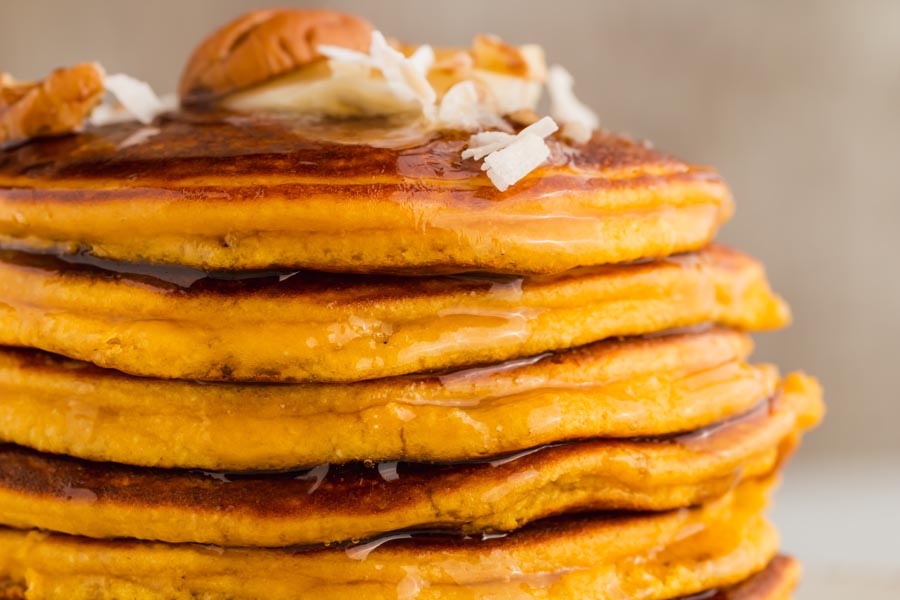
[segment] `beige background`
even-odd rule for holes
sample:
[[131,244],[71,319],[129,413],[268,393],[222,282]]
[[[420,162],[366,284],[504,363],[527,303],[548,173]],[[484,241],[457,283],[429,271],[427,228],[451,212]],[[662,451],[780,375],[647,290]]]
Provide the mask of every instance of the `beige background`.
[[[315,2],[367,14],[384,32],[408,41],[448,45],[466,43],[474,32],[495,32],[513,42],[540,41],[551,60],[566,65],[576,76],[577,90],[600,114],[605,126],[655,140],[656,145],[690,159],[717,165],[733,187],[740,209],[721,237],[765,259],[775,286],[793,303],[797,321],[790,330],[762,337],[759,354],[788,368],[803,368],[821,377],[827,388],[830,412],[827,424],[809,439],[801,461],[860,455],[892,464],[900,458],[900,363],[900,273],[896,263],[900,249],[900,2],[893,0],[839,1],[616,1],[564,0],[326,1]],[[159,92],[170,91],[191,48],[209,30],[261,2],[232,0],[161,0],[137,2],[0,0],[0,68],[23,78],[40,76],[55,66],[98,59],[111,71],[124,71],[150,81]]]

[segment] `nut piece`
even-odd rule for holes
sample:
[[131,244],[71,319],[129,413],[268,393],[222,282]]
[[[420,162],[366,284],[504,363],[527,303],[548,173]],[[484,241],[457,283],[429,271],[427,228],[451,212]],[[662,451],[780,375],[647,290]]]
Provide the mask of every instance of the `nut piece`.
[[91,111],[101,100],[104,93],[103,68],[94,63],[87,63],[68,68],[57,69],[41,82],[18,82],[6,73],[0,74],[0,146],[21,142],[34,137],[60,135],[80,130]]
[[363,52],[369,49],[372,26],[358,17],[330,10],[271,9],[254,11],[244,15],[210,35],[196,48],[183,73],[179,86],[179,95],[183,104],[194,104],[212,101],[231,93],[245,89],[297,70],[322,59],[316,48],[320,45],[333,45]]
[[539,46],[529,45],[517,47],[507,44],[497,37],[489,35],[479,35],[474,38],[471,53],[476,68],[521,78],[538,81],[543,81],[546,76],[546,69],[543,52]]

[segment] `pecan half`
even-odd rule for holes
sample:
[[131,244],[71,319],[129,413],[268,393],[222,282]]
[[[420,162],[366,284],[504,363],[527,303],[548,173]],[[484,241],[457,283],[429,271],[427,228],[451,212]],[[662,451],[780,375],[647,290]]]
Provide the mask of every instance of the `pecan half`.
[[212,101],[225,95],[257,85],[307,66],[323,58],[316,49],[320,45],[333,45],[366,52],[370,44],[372,28],[370,24],[355,16],[329,10],[272,9],[254,11],[246,14],[211,34],[196,49],[186,65],[179,86],[179,94],[183,104],[194,104]]
[[87,63],[55,70],[44,80],[37,82],[19,82],[7,74],[0,74],[0,146],[10,145],[35,137],[60,135],[80,130],[86,118],[102,98],[104,92],[103,69],[96,63]]

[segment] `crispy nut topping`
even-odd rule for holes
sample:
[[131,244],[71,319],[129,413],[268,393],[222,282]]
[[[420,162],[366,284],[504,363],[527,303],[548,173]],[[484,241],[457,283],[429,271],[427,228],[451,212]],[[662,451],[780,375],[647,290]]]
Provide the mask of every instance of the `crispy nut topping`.
[[41,82],[19,82],[7,74],[0,74],[0,146],[22,142],[34,137],[60,135],[80,130],[86,118],[103,97],[104,89],[102,67],[92,62],[68,68],[57,69]]
[[273,9],[254,11],[246,14],[213,33],[196,48],[185,69],[179,85],[179,94],[183,104],[193,104],[213,101],[236,91],[243,90],[310,65],[322,59],[317,49],[319,45],[339,46],[363,52],[369,49],[372,25],[357,17],[329,10]]

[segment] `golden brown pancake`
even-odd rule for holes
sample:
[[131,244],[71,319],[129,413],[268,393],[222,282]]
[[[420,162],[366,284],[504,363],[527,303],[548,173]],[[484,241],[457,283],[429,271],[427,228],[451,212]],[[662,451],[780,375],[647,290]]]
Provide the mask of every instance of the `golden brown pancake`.
[[[799,575],[800,567],[796,560],[782,555],[774,558],[762,571],[735,585],[681,597],[677,600],[789,600],[791,592],[795,586]],[[26,600],[25,582],[0,581],[0,600]]]
[[701,508],[631,517],[572,516],[538,523],[498,539],[414,536],[345,549],[244,549],[188,544],[178,545],[120,540],[93,540],[56,534],[0,529],[0,573],[16,581],[26,581],[34,597],[65,600],[229,598],[297,598],[448,599],[480,597],[586,599],[626,598],[667,599],[737,584],[764,569],[776,553],[777,534],[760,516],[768,483],[749,482],[728,495]]
[[598,132],[589,144],[572,146],[551,138],[549,161],[505,193],[496,191],[475,160],[461,160],[468,132],[430,132],[389,122],[325,121],[256,115],[168,115],[149,129],[133,123],[90,129],[85,133],[60,139],[38,140],[0,154],[0,247],[72,253],[82,251],[110,259],[193,266],[213,270],[292,268],[346,272],[403,271],[557,273],[576,267],[663,256],[702,248],[733,210],[729,192],[713,169],[697,167],[619,137]]
[[447,276],[427,278],[356,277],[308,273],[237,280],[202,278],[186,288],[151,276],[135,276],[65,263],[54,258],[0,252],[0,344],[38,348],[137,375],[185,379],[263,381],[351,381],[496,362],[584,344],[608,337],[649,333],[710,322],[746,329],[781,327],[788,319],[788,309],[770,290],[760,263],[729,249],[712,248],[697,254],[626,266],[596,267],[554,276],[507,279]]
[[663,510],[692,505],[719,496],[740,480],[769,474],[795,443],[801,431],[818,421],[822,408],[818,384],[802,375],[787,377],[782,394],[736,419],[683,436],[642,440],[593,440],[546,447],[488,462],[439,465],[408,463],[381,465],[376,469],[358,465],[324,466],[302,473],[239,475],[130,467],[45,454],[10,445],[0,446],[0,523],[19,528],[36,528],[100,538],[125,537],[176,542],[195,542],[237,546],[285,546],[363,538],[403,529],[444,529],[468,532],[511,530],[536,519],[572,511],[597,510]]
[[0,348],[0,439],[44,451],[89,459],[147,466],[199,468],[215,470],[282,470],[333,462],[362,461],[457,461],[514,452],[548,443],[584,438],[659,436],[697,429],[745,411],[776,392],[777,371],[769,365],[752,366],[743,362],[752,347],[747,334],[715,328],[655,337],[608,340],[576,349],[436,376],[409,376],[349,384],[239,385],[139,378],[33,350]]
[[[796,583],[800,565],[790,557],[782,556],[776,556],[762,571],[735,585],[720,589],[706,591],[682,597],[677,600],[789,600],[791,592]],[[0,583],[0,600],[26,600],[24,584],[8,581]]]

